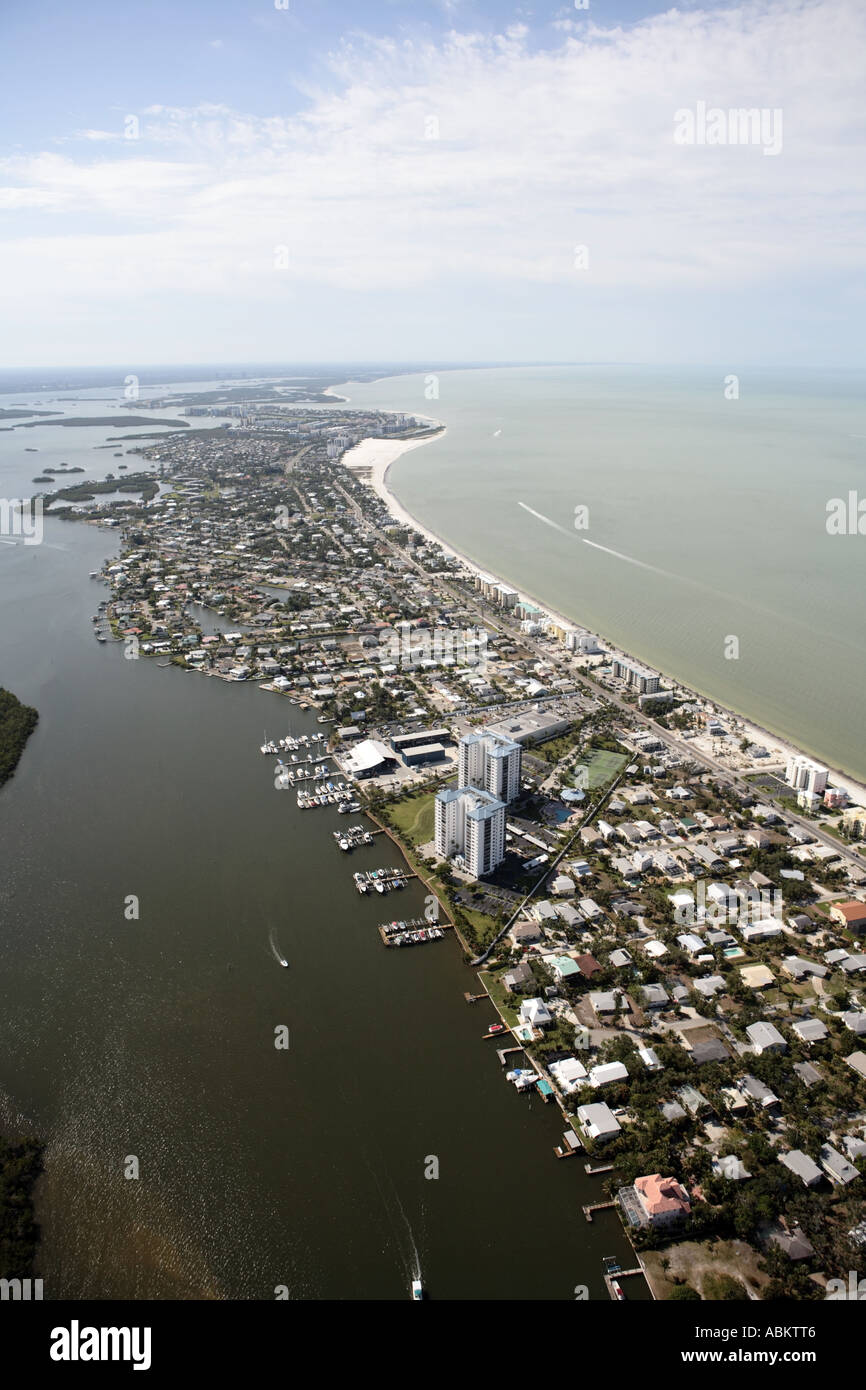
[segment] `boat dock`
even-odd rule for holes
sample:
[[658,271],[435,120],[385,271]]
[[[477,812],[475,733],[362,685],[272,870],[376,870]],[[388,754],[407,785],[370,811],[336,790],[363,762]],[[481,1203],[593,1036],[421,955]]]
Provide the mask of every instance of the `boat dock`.
[[363,872],[358,872],[353,875],[356,887],[359,893],[365,894],[371,891],[383,894],[395,889],[402,889],[412,879],[418,877],[415,873],[393,868],[384,868]]
[[333,837],[340,851],[348,852],[364,845],[372,845],[373,841],[372,834],[361,825],[347,827],[346,830],[333,830]]
[[[383,925],[378,928],[383,944],[388,947],[398,947],[411,946],[437,940],[444,939],[444,929],[436,924],[425,923],[419,928],[406,930],[390,931]],[[388,924],[390,925],[405,926],[405,924]]]
[[609,1273],[604,1273],[604,1282],[611,1300],[615,1302],[621,1301],[613,1288],[614,1283],[631,1276],[643,1275],[644,1271],[640,1268],[634,1268],[626,1270],[617,1269]]
[[396,920],[386,923],[379,924],[378,929],[383,936],[391,937],[409,932],[439,928],[444,932],[453,928],[449,922],[442,923],[421,917],[412,919]]
[[[338,806],[345,801],[351,790],[346,783],[326,782],[322,779],[312,779],[317,790],[311,791],[298,790],[297,803],[299,809],[311,809],[319,806],[332,805]],[[291,780],[281,781],[282,786],[292,785]]]
[[588,1175],[598,1175],[611,1172],[614,1168],[615,1164],[610,1164],[599,1166],[594,1168],[589,1162],[584,1165],[585,1171]]
[[564,1132],[562,1145],[554,1147],[554,1153],[558,1159],[576,1156],[581,1149],[582,1145],[580,1140],[573,1129],[569,1129]]
[[467,1004],[478,1002],[488,997],[486,994],[472,994],[468,992],[464,992],[464,999]]
[[501,1065],[504,1066],[507,1064],[507,1057],[515,1053],[522,1053],[524,1050],[522,1046],[510,1046],[502,1049],[497,1049],[497,1056]]
[[585,1205],[581,1208],[587,1222],[591,1224],[595,1213],[599,1211],[616,1208],[616,1203],[613,1199],[608,1201],[589,1205]]

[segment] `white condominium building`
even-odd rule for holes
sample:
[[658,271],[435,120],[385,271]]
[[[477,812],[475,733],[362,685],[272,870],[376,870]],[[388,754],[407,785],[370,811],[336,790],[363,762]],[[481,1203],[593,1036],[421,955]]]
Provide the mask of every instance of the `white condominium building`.
[[787,762],[786,771],[786,782],[798,790],[802,790],[820,797],[826,789],[828,776],[828,768],[800,755],[791,757]]
[[459,788],[472,787],[485,791],[507,804],[518,795],[520,788],[522,745],[489,730],[482,730],[464,736],[459,743],[459,769],[458,784]]
[[649,694],[656,693],[660,687],[660,679],[658,673],[636,663],[615,658],[612,664],[612,672],[615,678],[623,679],[628,686],[636,688],[640,694]]
[[492,871],[502,860],[505,854],[506,808],[503,802],[485,791],[470,787],[446,789],[437,794],[435,805],[435,849],[444,858],[456,854],[462,855],[467,871],[476,879]]

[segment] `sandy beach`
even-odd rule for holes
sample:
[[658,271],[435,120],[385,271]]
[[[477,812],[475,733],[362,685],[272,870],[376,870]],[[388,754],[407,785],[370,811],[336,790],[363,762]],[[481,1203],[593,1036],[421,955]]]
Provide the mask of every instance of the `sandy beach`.
[[[414,530],[455,558],[473,575],[482,574],[516,589],[512,582],[484,569],[469,557],[458,551],[408,512],[388,487],[388,473],[393,463],[405,453],[443,437],[447,430],[443,429],[438,435],[407,440],[370,438],[364,440],[343,455],[341,462],[370,485],[385,504],[395,521]],[[697,691],[680,680],[661,673],[667,681],[698,699],[709,701],[717,713],[736,722],[737,730],[751,742],[769,749],[771,766],[786,762],[792,756],[815,755],[753,722],[746,715],[720,704],[708,693]],[[833,785],[846,790],[853,802],[866,806],[866,786],[839,769],[831,768]],[[569,628],[582,626],[577,620],[554,611],[536,597],[517,589],[519,599],[537,607],[556,624]],[[614,646],[601,633],[593,633],[611,654],[632,659],[632,654]],[[761,764],[756,762],[753,770],[760,770]]]

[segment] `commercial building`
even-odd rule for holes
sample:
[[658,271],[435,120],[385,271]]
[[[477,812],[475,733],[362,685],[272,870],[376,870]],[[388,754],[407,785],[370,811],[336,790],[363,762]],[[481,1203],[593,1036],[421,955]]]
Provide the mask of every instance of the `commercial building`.
[[514,800],[519,793],[520,785],[522,750],[519,743],[489,729],[465,735],[459,743],[459,766],[458,787],[463,788],[471,787],[484,791],[506,804]]
[[476,879],[492,871],[505,856],[506,810],[504,802],[482,789],[471,787],[446,788],[437,794],[435,805],[435,846],[437,853],[445,857],[457,854],[462,857],[469,874]]
[[409,750],[423,745],[444,744],[451,743],[451,733],[449,729],[442,727],[432,729],[420,730],[403,734],[394,735],[390,740],[392,749],[402,756]]
[[511,716],[497,723],[493,723],[487,726],[488,731],[508,740],[524,745],[535,743],[557,736],[571,727],[571,721],[566,717],[548,713],[537,705],[530,709]]
[[413,746],[405,750],[403,755],[406,766],[417,766],[440,761],[446,758],[446,750],[440,742]]
[[397,760],[392,751],[378,740],[368,739],[356,744],[349,755],[337,760],[346,774],[360,779],[380,775],[396,768]]

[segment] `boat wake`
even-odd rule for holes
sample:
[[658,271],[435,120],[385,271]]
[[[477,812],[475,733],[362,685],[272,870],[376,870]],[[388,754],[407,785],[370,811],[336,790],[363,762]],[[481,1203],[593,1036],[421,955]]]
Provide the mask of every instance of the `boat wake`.
[[277,963],[284,968],[288,968],[288,962],[279,949],[276,942],[276,933],[272,928],[269,934],[269,943],[272,955]]
[[388,1192],[384,1189],[383,1184],[369,1160],[364,1159],[376,1185],[394,1235],[396,1247],[405,1271],[406,1278],[416,1299],[420,1296],[415,1287],[420,1291],[422,1283],[421,1260],[411,1225],[393,1183],[384,1172],[381,1179],[387,1184]]

